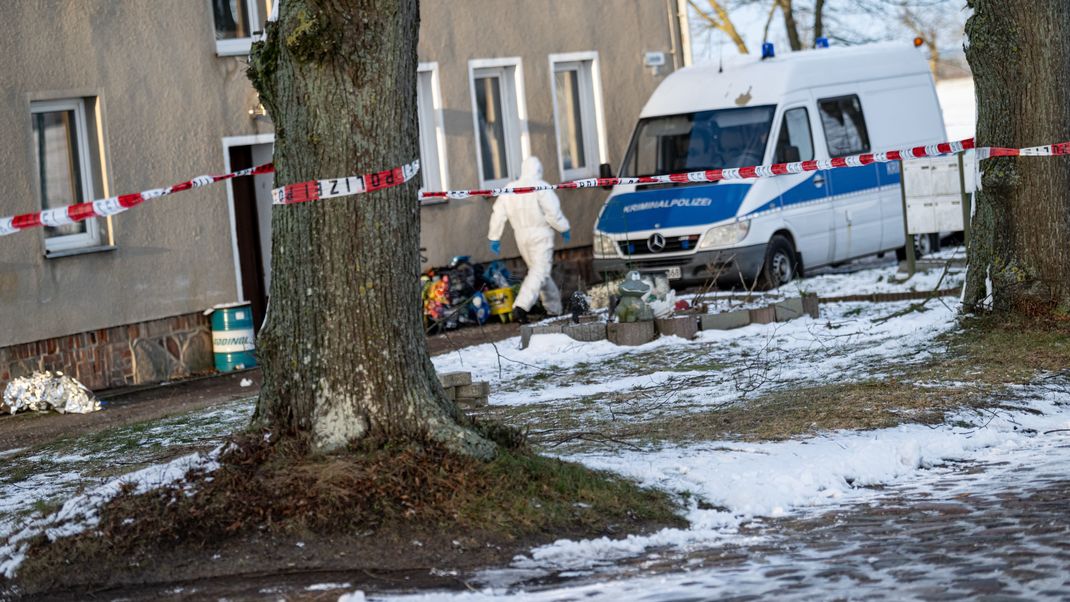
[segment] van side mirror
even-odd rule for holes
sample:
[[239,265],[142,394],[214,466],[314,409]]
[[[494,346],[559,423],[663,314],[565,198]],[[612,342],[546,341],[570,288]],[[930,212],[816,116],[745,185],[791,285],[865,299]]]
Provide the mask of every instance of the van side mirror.
[[[602,163],[599,167],[599,178],[613,178],[614,176],[612,169],[612,166],[608,163]],[[603,186],[602,188],[605,190],[610,190],[614,187],[610,186]]]

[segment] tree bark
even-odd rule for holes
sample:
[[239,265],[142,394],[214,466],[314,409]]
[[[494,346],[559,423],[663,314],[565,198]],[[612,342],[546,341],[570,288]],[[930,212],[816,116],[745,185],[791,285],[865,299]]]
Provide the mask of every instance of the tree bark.
[[824,36],[823,13],[825,4],[825,0],[815,0],[814,9],[813,46],[816,47],[818,39]]
[[791,50],[795,51],[802,50],[802,43],[794,13],[792,0],[776,0],[781,9],[788,38]]
[[[366,437],[422,442],[437,441],[456,451],[487,458],[494,454],[494,445],[464,425],[464,415],[444,396],[428,354],[419,311],[419,226],[418,185],[415,179],[404,185],[362,195],[274,207],[272,218],[272,278],[267,320],[257,344],[265,378],[254,419],[279,435],[299,438],[318,451],[333,451]],[[418,157],[416,95],[419,0],[281,0],[277,22],[267,24],[265,41],[254,44],[248,73],[275,125],[275,186],[375,172],[407,164]]]
[[[986,160],[982,165],[982,190],[977,193],[976,212],[972,220],[965,302],[966,310],[985,307],[1031,314],[1070,311],[1070,161],[1065,157],[1013,157]],[[1070,70],[1070,54],[1060,42],[1070,36],[1070,10],[1063,0],[970,0],[967,5],[974,10],[966,25],[968,40],[966,55],[974,75],[978,108],[977,145],[1019,147],[1064,141],[1070,138],[1070,103],[1066,102],[1065,79]]]

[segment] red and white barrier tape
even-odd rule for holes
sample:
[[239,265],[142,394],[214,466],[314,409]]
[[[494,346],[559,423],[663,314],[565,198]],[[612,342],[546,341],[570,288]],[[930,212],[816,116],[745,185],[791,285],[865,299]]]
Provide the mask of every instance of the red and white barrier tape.
[[123,212],[148,200],[238,177],[271,173],[275,170],[271,163],[221,175],[204,175],[164,188],[160,188],[61,207],[10,217],[0,217],[0,236],[39,226],[50,226],[54,227],[78,222],[93,217],[105,217]]
[[[105,217],[123,212],[148,200],[238,177],[274,173],[273,164],[269,163],[221,175],[204,175],[167,187],[82,203],[9,217],[0,217],[0,236],[39,226],[55,227],[78,222],[93,217]],[[272,191],[274,204],[289,204],[325,198],[359,194],[396,186],[408,181],[419,172],[419,160],[411,164],[377,173],[345,178],[307,182],[286,186]]]
[[[667,183],[688,183],[761,178],[840,168],[858,167],[871,164],[947,155],[975,149],[973,138],[963,140],[877,153],[867,153],[840,158],[700,171],[653,176],[580,179],[559,184],[480,190],[426,191],[421,193],[421,200],[436,199],[460,199],[477,196],[499,196],[503,194],[524,194],[545,190],[555,190],[605,187],[617,185],[645,185]],[[1018,149],[995,147],[984,147],[976,149],[980,160],[1002,156],[1045,156],[1070,155],[1070,142]]]
[[273,204],[283,205],[365,193],[400,185],[416,176],[419,170],[419,159],[407,165],[376,173],[350,177],[303,182],[274,189],[272,192]]
[[[604,187],[618,185],[644,185],[666,183],[696,183],[771,177],[830,169],[856,167],[872,164],[953,154],[975,148],[973,138],[964,140],[876,153],[869,153],[830,159],[639,177],[591,178],[547,185],[479,190],[425,191],[420,194],[420,199],[461,199],[476,196],[498,196],[504,194],[525,194],[545,190],[561,190]],[[61,226],[94,217],[104,217],[123,212],[148,200],[238,177],[274,173],[274,167],[271,163],[221,175],[205,175],[167,187],[45,210],[39,212],[0,218],[0,236],[39,226]],[[419,170],[419,160],[406,165],[372,174],[291,184],[272,191],[273,203],[284,205],[365,193],[401,185],[415,177]],[[1070,155],[1070,141],[1054,144],[1023,148],[987,147],[976,148],[978,160],[1010,156],[1055,156]]]

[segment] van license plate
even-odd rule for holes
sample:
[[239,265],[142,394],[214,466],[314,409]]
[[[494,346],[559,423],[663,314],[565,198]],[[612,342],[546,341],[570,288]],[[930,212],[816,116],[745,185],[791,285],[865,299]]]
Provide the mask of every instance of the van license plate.
[[680,266],[672,267],[667,268],[667,277],[671,280],[676,279],[680,279],[682,276]]

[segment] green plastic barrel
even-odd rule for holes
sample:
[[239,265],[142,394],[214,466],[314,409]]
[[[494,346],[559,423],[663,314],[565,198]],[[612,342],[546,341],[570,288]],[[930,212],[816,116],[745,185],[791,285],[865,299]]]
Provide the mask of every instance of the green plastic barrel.
[[222,373],[256,366],[256,359],[254,353],[254,332],[251,308],[248,304],[216,308],[212,313],[211,320],[215,368]]

